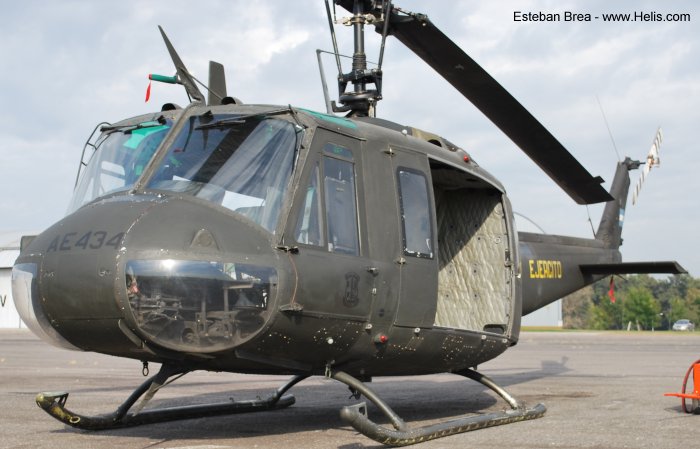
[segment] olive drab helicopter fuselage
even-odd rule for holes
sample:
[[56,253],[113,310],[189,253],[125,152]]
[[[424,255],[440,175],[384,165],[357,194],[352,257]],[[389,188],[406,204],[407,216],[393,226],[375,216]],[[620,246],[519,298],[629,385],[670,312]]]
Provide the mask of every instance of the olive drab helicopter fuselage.
[[[374,119],[348,120],[302,110],[233,105],[198,107],[144,116],[117,124],[99,146],[76,191],[75,212],[33,241],[31,247],[42,249],[40,273],[54,273],[41,281],[42,289],[53,292],[39,324],[51,322],[67,344],[83,349],[152,361],[159,348],[188,354],[192,361],[225,370],[253,372],[279,372],[281,368],[322,371],[326,365],[355,364],[366,376],[443,372],[476,365],[495,356],[517,341],[521,303],[520,263],[511,207],[500,183],[459,149],[438,146],[411,135],[412,129],[373,123]],[[159,135],[173,142],[142,175],[141,187],[127,184],[114,188],[114,183],[137,177],[128,171]],[[90,296],[76,294],[87,279],[95,290]],[[547,267],[553,282],[564,278],[562,271]],[[445,354],[420,349],[439,344]],[[206,128],[242,115],[252,117]],[[612,251],[607,258],[590,262],[613,261]],[[155,126],[132,129],[143,122]],[[112,193],[101,194],[110,182]],[[218,354],[215,359],[198,355]]]
[[[342,408],[341,417],[364,434],[386,444],[403,445],[477,428],[540,417],[544,406],[526,407],[473,368],[517,344],[522,316],[613,272],[682,270],[673,263],[621,264],[621,215],[627,196],[630,170],[640,165],[629,158],[619,164],[609,195],[569,154],[556,154],[564,168],[539,164],[580,203],[608,201],[595,239],[517,233],[512,208],[502,184],[478,164],[470,154],[438,135],[371,116],[380,92],[367,90],[366,83],[381,85],[381,74],[358,66],[338,80],[342,89],[350,82],[356,89],[343,95],[346,117],[289,106],[247,105],[225,95],[225,86],[214,79],[208,87],[221,93],[207,103],[163,33],[177,70],[176,82],[183,84],[194,101],[184,109],[168,103],[161,111],[98,127],[87,143],[89,161],[79,173],[68,216],[39,235],[26,240],[13,271],[13,289],[20,314],[32,331],[56,345],[162,364],[161,371],[143,384],[114,414],[98,417],[81,416],[65,408],[67,393],[39,394],[36,402],[53,416],[74,427],[97,429],[190,417],[273,409],[289,406],[295,399],[284,392],[310,375],[325,375],[344,383],[374,403],[390,419],[393,430],[369,421],[364,404]],[[509,403],[511,411],[462,418],[412,430],[366,384],[373,376],[414,375],[444,372],[459,374],[486,384]],[[163,385],[168,378],[195,370],[294,375],[293,379],[267,399],[165,410],[128,411],[140,396]],[[343,1],[338,3],[352,12],[356,31],[371,11],[384,38],[392,33],[435,67],[440,57],[417,47],[416,29],[438,30],[422,15],[402,15],[389,2]],[[521,147],[532,147],[518,125],[500,123],[494,111],[511,100],[495,96],[496,105],[466,95]],[[449,80],[459,75],[437,70]]]

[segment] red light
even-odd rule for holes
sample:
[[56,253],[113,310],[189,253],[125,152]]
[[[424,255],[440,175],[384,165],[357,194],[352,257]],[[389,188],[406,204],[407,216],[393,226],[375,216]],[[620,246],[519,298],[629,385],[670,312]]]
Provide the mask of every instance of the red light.
[[373,342],[376,344],[385,344],[387,343],[389,339],[387,335],[382,333],[377,333],[379,334],[375,334],[373,338]]
[[463,158],[463,159],[465,163],[469,163],[470,161],[470,157],[467,155],[466,154]]

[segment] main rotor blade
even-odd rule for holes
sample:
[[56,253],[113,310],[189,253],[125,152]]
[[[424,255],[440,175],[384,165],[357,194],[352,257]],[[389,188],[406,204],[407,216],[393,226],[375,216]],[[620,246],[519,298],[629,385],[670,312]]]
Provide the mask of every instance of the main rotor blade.
[[185,88],[188,94],[193,100],[202,102],[206,101],[203,95],[196,85],[194,79],[190,74],[165,33],[162,27],[158,26],[159,29],[177,72],[178,78]]
[[516,144],[571,197],[579,204],[588,204],[609,201],[613,199],[601,184],[604,180],[599,177],[593,177],[564,146],[503,87],[459,47],[427,19],[426,15],[402,16],[391,14],[389,32],[431,66],[471,102]]

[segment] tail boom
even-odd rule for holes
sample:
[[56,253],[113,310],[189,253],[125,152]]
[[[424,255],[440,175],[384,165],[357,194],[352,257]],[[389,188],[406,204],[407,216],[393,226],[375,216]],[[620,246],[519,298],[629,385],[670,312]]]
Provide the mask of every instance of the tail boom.
[[616,274],[657,273],[682,274],[688,272],[676,261],[622,262],[620,252],[616,249],[606,247],[605,243],[596,239],[582,239],[570,237],[524,233],[519,232],[522,292],[522,315],[528,314],[609,275]]
[[522,297],[522,314],[526,315],[600,279],[605,275],[585,272],[580,267],[582,266],[613,265],[621,262],[621,254],[617,249],[607,248],[603,241],[595,239],[585,239],[565,236],[547,235],[519,232],[519,245],[521,269]]

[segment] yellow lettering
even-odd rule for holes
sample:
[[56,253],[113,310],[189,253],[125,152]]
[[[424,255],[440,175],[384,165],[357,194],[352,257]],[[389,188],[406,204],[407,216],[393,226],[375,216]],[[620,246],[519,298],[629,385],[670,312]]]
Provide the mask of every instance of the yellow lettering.
[[535,279],[559,279],[563,278],[563,267],[561,261],[555,260],[537,260],[529,259],[528,262],[530,278]]

